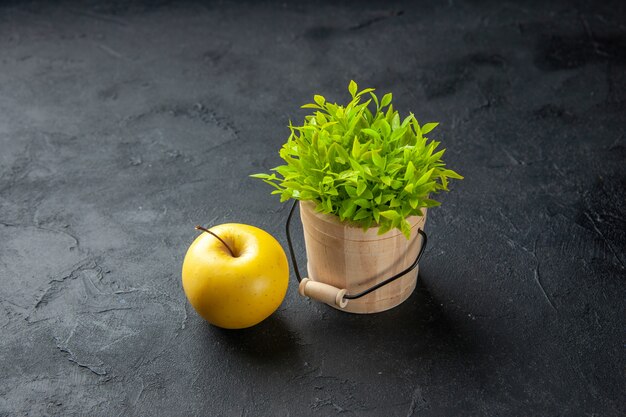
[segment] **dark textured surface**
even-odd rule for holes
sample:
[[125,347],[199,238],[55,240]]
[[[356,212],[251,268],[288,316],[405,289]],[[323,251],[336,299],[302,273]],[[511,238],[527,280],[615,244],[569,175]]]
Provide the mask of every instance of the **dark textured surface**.
[[[3,3],[0,16],[0,415],[293,416],[431,416],[470,415],[623,416],[626,412],[625,356],[626,194],[626,3],[616,1],[602,5],[542,1],[523,6],[498,2],[479,4],[453,0],[440,5],[293,3],[156,4],[93,1],[82,4]],[[448,149],[446,162],[466,176],[429,216],[430,246],[422,262],[420,287],[406,303],[392,311],[370,316],[352,316],[300,298],[293,281],[280,311],[259,326],[243,331],[223,331],[205,324],[186,303],[179,278],[184,252],[196,235],[193,226],[236,221],[261,226],[285,244],[283,227],[286,211],[262,184],[246,176],[279,164],[277,151],[287,134],[287,121],[305,116],[297,107],[316,93],[344,102],[349,79],[392,93],[402,114],[412,110],[420,121],[441,121],[438,137]]]

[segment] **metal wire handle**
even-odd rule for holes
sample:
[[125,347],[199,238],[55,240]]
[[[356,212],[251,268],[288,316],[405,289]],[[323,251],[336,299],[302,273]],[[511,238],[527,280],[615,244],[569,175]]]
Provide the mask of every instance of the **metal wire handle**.
[[[412,264],[404,270],[382,281],[363,291],[356,294],[345,294],[342,298],[351,300],[360,298],[394,281],[416,268],[423,254],[427,244],[427,235],[423,230],[418,228],[418,232],[422,238],[422,245],[416,258]],[[286,233],[290,255],[294,267],[294,271],[298,282],[302,281],[292,243],[290,231],[290,225],[297,201],[294,201],[287,218],[286,227]]]

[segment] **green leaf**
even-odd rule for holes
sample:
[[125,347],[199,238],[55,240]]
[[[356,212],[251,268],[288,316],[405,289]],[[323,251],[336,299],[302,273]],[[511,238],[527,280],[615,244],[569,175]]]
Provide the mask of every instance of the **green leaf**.
[[280,201],[281,203],[286,201],[292,198],[297,198],[297,196],[292,193],[283,192],[280,196]]
[[248,175],[253,178],[264,179],[268,179],[272,176],[264,173],[257,173],[259,174],[254,174]]
[[382,235],[388,232],[392,227],[392,223],[389,221],[382,221],[379,228],[378,233],[378,235]]
[[325,123],[319,128],[325,130],[326,130],[330,127],[338,124],[340,122],[336,121],[330,121]]
[[373,93],[370,93],[371,96],[378,110],[379,107],[380,109],[378,97],[372,92]]
[[365,176],[365,172],[362,166],[354,159],[350,159],[349,162],[353,170],[358,172],[361,176]]
[[415,186],[419,186],[427,182],[430,178],[435,168],[432,168],[424,174],[415,182]]
[[440,177],[441,183],[441,189],[448,191],[448,184],[447,177],[443,176]]
[[440,202],[430,199],[424,199],[423,202],[426,208],[427,207],[433,207],[440,206],[441,204]]
[[[392,132],[391,139],[389,140],[394,141],[402,137],[407,132],[408,128],[409,127],[400,127]],[[409,149],[404,149],[407,150]]]
[[382,108],[385,107],[391,103],[392,99],[392,93],[388,93],[384,95],[380,103],[380,107]]
[[357,96],[361,96],[361,95],[375,91],[373,88],[367,88],[363,90],[358,93]]
[[407,181],[411,181],[415,175],[415,167],[412,161],[409,161],[404,175],[404,180]]
[[340,211],[340,217],[342,220],[348,218],[352,217],[357,207],[355,203],[350,200],[346,200],[342,205],[342,209]]
[[380,124],[380,126],[382,137],[388,138],[390,135],[391,131],[391,127],[389,123],[385,120],[383,119]]
[[333,206],[332,202],[330,198],[325,198],[323,202],[323,208],[324,212],[328,213],[332,213],[333,211]]
[[391,123],[391,128],[394,132],[400,128],[400,118],[398,113],[395,113]]
[[359,209],[353,217],[352,220],[358,221],[369,217],[373,215],[371,213],[369,210],[362,208],[360,209]]
[[411,122],[414,118],[414,116],[412,113],[404,119],[401,125],[402,128],[407,127]]
[[382,195],[380,204],[382,205],[386,204],[391,200],[393,199],[394,195],[395,194],[390,193],[386,193]]
[[380,221],[380,211],[378,209],[374,208],[372,211],[372,215],[376,223],[379,223]]
[[352,97],[355,97],[358,87],[356,82],[353,80],[351,80],[349,84],[348,89]]
[[380,212],[380,216],[393,221],[395,219],[399,216],[400,216],[397,211],[393,210],[385,210],[387,211],[382,211]]
[[383,170],[385,165],[385,160],[379,155],[379,151],[375,151],[371,153],[372,157],[372,160],[375,166]]
[[365,129],[361,129],[361,132],[367,135],[376,139],[376,140],[380,140],[380,134],[374,130],[370,128],[363,128]]
[[439,161],[445,152],[445,149],[444,149],[429,157],[427,164],[430,165],[431,165],[437,161]]
[[334,149],[338,156],[336,159],[339,159],[340,163],[343,164],[349,163],[347,162],[351,160],[351,159],[347,151],[341,146],[337,143],[336,142],[331,145],[332,146],[330,147]]
[[321,107],[323,107],[326,101],[324,97],[320,95],[314,95],[314,101]]
[[305,104],[300,107],[303,109],[309,109],[309,108],[313,109],[324,110],[323,108],[316,104],[308,103],[310,104]]
[[361,197],[366,199],[369,200],[373,199],[373,194],[371,190],[366,188],[366,189],[361,196]]
[[356,197],[358,196],[356,188],[348,185],[347,184],[344,188],[349,197]]
[[395,113],[393,108],[393,104],[392,104],[388,106],[387,111],[385,115],[385,119],[386,119],[388,123],[390,123]]
[[337,178],[340,180],[344,180],[347,182],[356,184],[356,182],[358,179],[358,174],[353,171],[349,169],[347,169],[339,174]]
[[417,119],[413,116],[411,120],[411,124],[415,133],[417,138],[420,139],[422,138],[422,133],[421,128]]
[[367,185],[366,181],[362,180],[357,184],[356,193],[357,196],[361,196],[365,191],[367,187]]
[[426,123],[425,125],[421,127],[421,133],[424,135],[428,134],[430,132],[436,127],[440,124],[438,123]]
[[358,139],[359,138],[355,136],[353,142],[353,144],[351,152],[351,156],[356,159],[358,159],[361,154],[361,150],[360,143]]
[[410,224],[407,220],[403,218],[400,224],[400,229],[404,236],[405,236],[407,240],[410,239],[411,232],[411,228]]
[[448,169],[444,169],[443,171],[442,169],[442,175],[444,175],[450,178],[458,179],[461,180],[465,178],[454,171]]

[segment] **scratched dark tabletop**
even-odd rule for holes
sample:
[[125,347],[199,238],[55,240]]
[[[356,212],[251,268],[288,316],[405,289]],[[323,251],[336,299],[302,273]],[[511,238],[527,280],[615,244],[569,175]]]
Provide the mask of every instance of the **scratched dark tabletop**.
[[[528,3],[453,1],[424,4],[369,2],[105,2],[94,0],[80,3],[2,2],[0,15],[0,416],[11,416],[622,416],[626,414],[626,3],[540,1]],[[421,264],[418,288],[404,304],[385,313],[363,316],[346,314],[298,296],[293,272],[287,296],[278,311],[262,324],[243,331],[224,331],[206,324],[185,301],[180,274],[184,252],[196,236],[195,224],[250,223],[271,232],[286,248],[284,226],[287,210],[264,184],[247,176],[279,165],[278,149],[288,135],[288,120],[300,121],[307,112],[298,108],[318,92],[333,101],[346,102],[348,80],[394,93],[394,102],[403,115],[414,112],[420,121],[442,123],[430,136],[443,142],[446,163],[467,177],[442,196],[443,206],[432,210],[427,223],[430,244]],[[306,261],[298,224],[296,249],[301,265]]]

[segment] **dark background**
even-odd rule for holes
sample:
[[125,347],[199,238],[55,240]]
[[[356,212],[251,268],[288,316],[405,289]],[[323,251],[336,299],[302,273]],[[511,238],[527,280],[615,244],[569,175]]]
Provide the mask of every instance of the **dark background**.
[[[524,3],[453,1],[431,3],[371,2],[247,2],[219,3],[163,2],[1,3],[0,11],[0,416],[31,416],[336,416],[625,416],[626,134],[626,3],[541,1]],[[242,221],[265,229],[284,243],[286,209],[262,182],[247,177],[280,164],[277,151],[288,135],[288,120],[300,121],[306,113],[298,108],[318,92],[332,101],[346,102],[348,80],[391,93],[403,116],[412,110],[421,122],[442,122],[430,137],[444,142],[446,163],[465,176],[429,215],[430,245],[421,263],[419,287],[408,301],[394,310],[371,316],[349,315],[298,297],[293,276],[285,302],[270,319],[246,331],[224,331],[208,325],[186,303],[179,276],[185,250],[197,234],[192,226]],[[304,250],[298,233],[297,258],[304,264]]]

